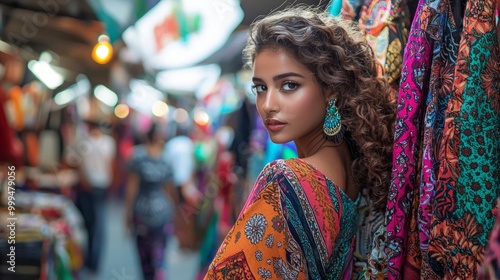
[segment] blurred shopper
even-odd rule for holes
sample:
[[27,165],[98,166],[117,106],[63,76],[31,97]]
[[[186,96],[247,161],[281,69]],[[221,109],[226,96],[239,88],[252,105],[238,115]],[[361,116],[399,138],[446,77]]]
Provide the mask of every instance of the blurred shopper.
[[164,157],[163,153],[165,142],[164,136],[157,124],[153,124],[147,134],[146,144],[135,147],[129,165],[129,172],[126,193],[125,226],[135,236],[143,273],[144,280],[157,280],[166,278],[165,266],[166,262],[164,258],[167,238],[171,231],[171,223],[173,216],[173,203],[170,197],[171,190],[169,181],[171,177],[171,168]]
[[197,204],[201,195],[197,189],[193,182],[194,178],[193,177],[195,168],[194,151],[194,145],[192,140],[188,137],[186,132],[182,129],[178,128],[177,131],[176,136],[167,141],[165,148],[165,156],[172,168],[173,174],[173,182],[174,186],[179,187],[182,199],[193,205]]
[[298,154],[298,158],[276,160],[266,165],[260,174],[238,219],[224,240],[207,273],[206,279],[350,279],[353,273],[353,254],[358,221],[358,203],[363,189],[367,189],[377,209],[383,213],[385,209],[388,189],[390,180],[395,106],[390,100],[389,88],[386,80],[378,76],[379,65],[362,33],[354,29],[353,24],[330,16],[323,12],[302,7],[273,14],[252,24],[250,38],[244,52],[253,68],[253,89],[256,96],[256,106],[273,142],[280,143],[294,141]]
[[98,122],[93,120],[86,121],[88,129],[88,141],[79,141],[80,149],[81,163],[79,167],[80,175],[80,183],[77,191],[76,204],[81,211],[88,234],[88,244],[85,257],[85,265],[92,273],[96,273],[99,267],[104,242],[103,239],[105,235],[105,205],[108,189],[113,180],[113,166],[116,153],[116,146],[114,138],[104,133],[100,127]]
[[194,147],[193,141],[186,134],[183,128],[178,127],[176,131],[176,136],[167,141],[165,148],[165,157],[172,169],[173,175],[173,182],[176,192],[176,198],[177,205],[176,210],[178,214],[174,219],[174,231],[179,243],[179,248],[184,249],[193,250],[197,249],[194,236],[196,233],[195,222],[192,216],[196,210],[201,194],[196,187],[194,175],[195,170]]

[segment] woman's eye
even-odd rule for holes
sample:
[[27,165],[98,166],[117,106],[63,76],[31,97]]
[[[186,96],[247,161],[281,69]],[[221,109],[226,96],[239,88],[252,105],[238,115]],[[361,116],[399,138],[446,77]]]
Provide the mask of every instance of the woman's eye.
[[253,85],[252,87],[252,91],[255,95],[256,94],[260,93],[266,90],[267,89],[266,86],[262,85]]
[[298,88],[299,86],[300,85],[294,82],[285,82],[282,87],[283,90],[288,91],[292,91]]

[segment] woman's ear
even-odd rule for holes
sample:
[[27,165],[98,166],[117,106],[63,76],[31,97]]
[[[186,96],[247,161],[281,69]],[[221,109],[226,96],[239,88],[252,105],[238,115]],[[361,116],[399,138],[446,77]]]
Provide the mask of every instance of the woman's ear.
[[336,99],[337,95],[333,89],[331,85],[323,90],[323,95],[325,98],[325,102],[329,102],[327,101],[331,99]]

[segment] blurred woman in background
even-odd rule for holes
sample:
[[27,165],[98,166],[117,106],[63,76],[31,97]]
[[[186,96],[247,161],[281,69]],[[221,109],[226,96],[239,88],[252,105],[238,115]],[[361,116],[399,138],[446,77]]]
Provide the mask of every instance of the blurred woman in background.
[[153,124],[146,136],[146,143],[135,147],[129,165],[129,171],[126,194],[126,200],[125,225],[130,232],[135,235],[142,269],[145,280],[153,280],[166,279],[165,266],[166,262],[164,258],[167,238],[171,231],[171,224],[173,217],[173,203],[170,197],[172,193],[171,182],[171,168],[163,154],[166,139],[157,124]]

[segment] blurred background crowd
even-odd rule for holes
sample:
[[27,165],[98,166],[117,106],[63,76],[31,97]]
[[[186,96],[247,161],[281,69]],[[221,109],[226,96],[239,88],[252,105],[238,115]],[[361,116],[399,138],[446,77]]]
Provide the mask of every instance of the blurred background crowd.
[[[297,156],[293,143],[273,144],[257,115],[250,87],[252,72],[244,66],[241,53],[248,38],[248,27],[255,19],[272,11],[301,3],[321,6],[334,14],[358,22],[382,64],[396,98],[401,76],[403,52],[418,1],[392,1],[369,0],[330,1],[240,0],[0,0],[0,167],[1,221],[0,234],[0,279],[141,279],[150,266],[161,266],[166,279],[200,279],[220,243],[233,224],[258,173],[266,163],[278,158],[292,158]],[[9,252],[8,230],[3,224],[7,216],[9,166],[15,166],[16,274],[10,273],[4,260]],[[165,180],[168,195],[164,201],[154,192],[162,188]],[[466,1],[453,1],[459,11]],[[162,225],[161,232],[155,232],[158,224]]]

